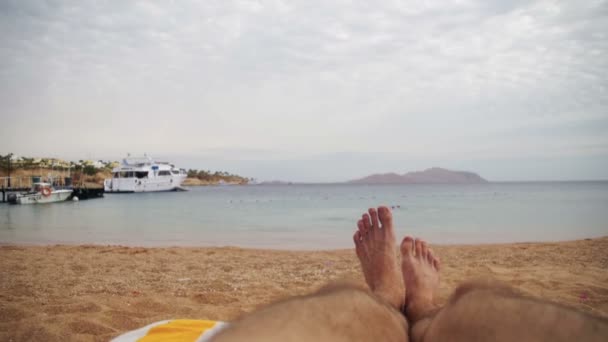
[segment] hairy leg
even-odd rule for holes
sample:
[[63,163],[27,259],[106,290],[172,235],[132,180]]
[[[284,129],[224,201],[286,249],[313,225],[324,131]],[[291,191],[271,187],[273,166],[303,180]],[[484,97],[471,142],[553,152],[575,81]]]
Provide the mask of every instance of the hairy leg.
[[312,295],[292,298],[252,313],[233,323],[213,338],[213,342],[236,341],[312,341],[316,342],[327,341],[393,341],[397,342],[408,341],[408,326],[404,317],[389,304],[373,294],[350,285],[338,285],[328,287]]
[[608,336],[608,321],[579,312],[575,310],[536,299],[528,298],[517,293],[512,289],[498,282],[472,282],[461,285],[441,310],[435,303],[437,288],[439,284],[439,272],[440,264],[424,241],[405,237],[401,246],[404,282],[408,290],[406,313],[411,326],[410,337],[412,341],[571,341],[604,341]]
[[608,320],[592,316],[573,309],[536,299],[523,296],[503,285],[490,282],[475,282],[462,285],[455,293],[445,307],[432,319],[422,319],[420,327],[426,326],[426,333],[415,326],[412,330],[418,332],[417,336],[411,335],[414,341],[422,340],[429,341],[444,340],[448,338],[452,340],[481,341],[491,340],[496,341],[605,341],[608,336]]

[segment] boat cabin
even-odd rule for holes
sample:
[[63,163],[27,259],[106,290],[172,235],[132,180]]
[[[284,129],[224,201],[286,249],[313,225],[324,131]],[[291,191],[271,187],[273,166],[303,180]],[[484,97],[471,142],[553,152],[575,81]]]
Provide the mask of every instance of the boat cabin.
[[37,183],[33,183],[31,191],[34,192],[40,192],[44,189],[47,188],[51,188],[51,184],[50,183],[38,182]]
[[135,178],[137,179],[152,178],[152,176],[157,177],[177,175],[187,175],[186,171],[182,169],[178,170],[173,169],[171,170],[160,170],[156,169],[156,171],[153,166],[151,171],[117,171],[113,172],[112,178]]

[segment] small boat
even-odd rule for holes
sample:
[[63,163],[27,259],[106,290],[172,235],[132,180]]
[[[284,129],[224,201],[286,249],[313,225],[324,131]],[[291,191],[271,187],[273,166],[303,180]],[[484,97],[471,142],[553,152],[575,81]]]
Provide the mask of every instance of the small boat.
[[14,201],[18,204],[38,204],[60,202],[65,201],[72,195],[72,190],[54,189],[50,183],[39,182],[33,184],[31,191],[17,195]]
[[169,191],[174,191],[185,190],[181,186],[182,182],[187,178],[186,170],[177,168],[172,164],[165,162],[158,162],[147,156],[140,158],[129,157],[123,159],[121,166],[112,169],[112,178],[104,180],[104,191],[107,193],[123,193]]

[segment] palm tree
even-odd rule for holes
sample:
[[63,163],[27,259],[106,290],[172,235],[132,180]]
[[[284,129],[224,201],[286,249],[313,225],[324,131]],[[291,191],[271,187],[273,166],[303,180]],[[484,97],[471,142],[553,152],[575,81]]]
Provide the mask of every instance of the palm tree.
[[198,173],[199,172],[195,169],[189,169],[187,172],[187,177],[189,178],[193,178],[197,177]]
[[10,153],[4,156],[0,156],[0,160],[2,161],[2,166],[6,168],[7,169],[8,183],[9,184],[7,184],[10,189],[11,185],[11,178],[10,180],[11,172],[11,159],[13,155],[13,153]]

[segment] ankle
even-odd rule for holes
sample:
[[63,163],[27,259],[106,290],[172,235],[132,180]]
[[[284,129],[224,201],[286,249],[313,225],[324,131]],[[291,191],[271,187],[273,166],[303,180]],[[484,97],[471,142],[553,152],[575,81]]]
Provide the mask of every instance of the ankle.
[[377,287],[373,292],[379,297],[392,306],[392,307],[401,312],[405,309],[405,302],[406,302],[404,293],[403,289],[399,290],[395,288],[391,288]]
[[412,324],[432,314],[436,310],[437,306],[432,299],[428,298],[417,298],[408,301],[405,307],[405,313],[408,319]]

